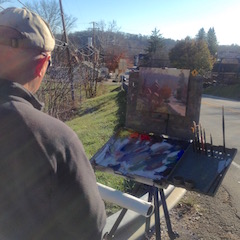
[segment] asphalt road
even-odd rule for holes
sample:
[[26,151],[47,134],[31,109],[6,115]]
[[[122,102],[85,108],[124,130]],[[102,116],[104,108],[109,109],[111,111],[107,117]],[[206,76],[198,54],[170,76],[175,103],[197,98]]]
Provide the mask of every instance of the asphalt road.
[[238,150],[237,154],[234,159],[222,183],[225,188],[229,193],[231,197],[231,201],[237,212],[237,215],[240,217],[240,159],[240,102],[236,101],[219,98],[203,95],[201,104],[200,121],[203,128],[205,128],[207,140],[209,143],[210,133],[212,134],[213,142],[214,145],[223,145],[222,117],[222,106],[224,106],[225,126],[225,140],[227,148],[237,148]]

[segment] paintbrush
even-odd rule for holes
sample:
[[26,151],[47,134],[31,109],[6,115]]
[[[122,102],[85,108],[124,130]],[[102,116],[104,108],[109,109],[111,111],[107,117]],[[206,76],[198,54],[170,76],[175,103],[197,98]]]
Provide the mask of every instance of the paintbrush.
[[197,146],[199,153],[201,151],[200,142],[200,136],[199,125],[196,125],[197,137],[197,144],[198,148]]
[[197,143],[197,134],[196,123],[197,122],[193,121],[193,125],[194,137],[194,146],[196,153],[197,151],[197,146],[198,148]]
[[207,149],[206,136],[205,129],[203,129],[204,139],[205,152],[206,156],[207,154],[208,156]]
[[201,148],[202,153],[204,150],[203,136],[202,128],[201,124],[199,124],[200,132]]
[[193,140],[192,144],[193,148],[193,152],[195,152],[195,136],[194,127],[191,127],[191,128],[193,135]]
[[224,106],[222,106],[222,124],[223,138],[223,152],[226,153],[225,142],[225,127],[224,112]]
[[193,151],[196,152],[197,150],[197,145],[196,130],[196,125],[195,121],[193,121],[193,125],[192,129],[193,133]]
[[212,135],[210,133],[210,138],[211,152],[211,156],[213,156],[213,146]]

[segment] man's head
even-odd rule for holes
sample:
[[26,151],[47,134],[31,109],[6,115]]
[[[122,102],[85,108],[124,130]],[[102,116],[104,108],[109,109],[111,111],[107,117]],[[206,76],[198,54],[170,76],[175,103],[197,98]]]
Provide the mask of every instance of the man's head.
[[24,86],[30,91],[35,92],[39,87],[47,68],[51,55],[51,51],[54,49],[55,43],[54,37],[47,23],[38,15],[26,9],[12,8],[8,8],[1,12],[0,13],[0,78],[4,78],[8,80],[18,82]]

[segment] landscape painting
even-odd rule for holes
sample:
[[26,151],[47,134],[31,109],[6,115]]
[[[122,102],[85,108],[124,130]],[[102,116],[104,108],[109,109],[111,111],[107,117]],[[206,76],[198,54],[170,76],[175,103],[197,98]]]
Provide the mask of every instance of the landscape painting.
[[161,113],[178,115],[185,116],[186,114],[187,99],[190,70],[183,69],[167,68],[164,69],[160,68],[140,68],[139,77],[140,82],[138,92],[137,103],[136,110],[143,112],[145,111],[155,113]]

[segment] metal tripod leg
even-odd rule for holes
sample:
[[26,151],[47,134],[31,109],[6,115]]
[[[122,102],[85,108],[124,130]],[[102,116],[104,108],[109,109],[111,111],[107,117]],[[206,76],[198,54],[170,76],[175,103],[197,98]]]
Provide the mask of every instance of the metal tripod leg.
[[109,233],[107,239],[111,239],[113,238],[116,231],[118,227],[126,213],[128,209],[122,209],[122,210],[119,215],[117,219]]
[[161,236],[160,221],[159,205],[159,204],[158,188],[154,187],[154,202],[155,210],[154,208],[155,218],[155,226],[156,240],[161,240]]
[[[106,238],[109,239],[109,240],[114,238],[114,235],[117,229],[126,213],[128,209],[125,209],[124,207],[120,213],[117,219],[114,224],[109,233],[108,233]],[[141,184],[136,183],[135,187],[134,188],[132,194],[133,192],[133,195],[137,193],[140,188]]]
[[[150,222],[151,216],[147,218],[146,218],[145,233],[148,234],[150,230]],[[148,200],[148,202],[152,202],[153,194],[153,188],[151,187],[149,187]]]
[[160,191],[160,195],[163,208],[165,218],[168,231],[168,232],[169,237],[171,240],[174,239],[179,236],[178,234],[173,232],[170,219],[168,209],[167,207],[165,195],[163,189],[158,190]]

